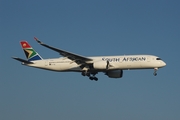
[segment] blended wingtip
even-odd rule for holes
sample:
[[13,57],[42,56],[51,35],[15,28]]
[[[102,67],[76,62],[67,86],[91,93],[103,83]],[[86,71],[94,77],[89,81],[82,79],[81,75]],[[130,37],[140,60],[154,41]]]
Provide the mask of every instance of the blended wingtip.
[[39,39],[35,37],[33,38],[37,41]]
[[42,42],[36,37],[33,38],[37,41],[37,42],[41,44]]
[[12,56],[11,57],[12,59],[16,59],[18,57]]

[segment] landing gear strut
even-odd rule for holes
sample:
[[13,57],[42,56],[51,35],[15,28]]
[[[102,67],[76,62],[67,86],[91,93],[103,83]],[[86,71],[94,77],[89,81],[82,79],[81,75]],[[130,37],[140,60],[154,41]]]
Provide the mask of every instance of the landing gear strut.
[[154,72],[153,75],[156,76],[157,76],[157,72],[158,68],[154,68]]

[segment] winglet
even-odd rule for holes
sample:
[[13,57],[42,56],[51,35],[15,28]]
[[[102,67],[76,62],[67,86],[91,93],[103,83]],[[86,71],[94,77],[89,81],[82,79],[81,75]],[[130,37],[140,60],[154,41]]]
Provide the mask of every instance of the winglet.
[[34,38],[39,44],[43,44],[42,43],[38,38],[34,37]]

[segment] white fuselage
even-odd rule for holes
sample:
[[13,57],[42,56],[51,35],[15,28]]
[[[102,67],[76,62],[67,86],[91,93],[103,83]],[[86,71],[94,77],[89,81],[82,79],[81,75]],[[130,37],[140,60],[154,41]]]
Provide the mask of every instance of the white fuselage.
[[[101,63],[109,61],[109,65],[108,70],[116,70],[121,69],[119,70],[136,69],[151,69],[164,67],[167,64],[159,58],[159,57],[151,55],[125,55],[123,56],[108,56],[88,57],[94,60],[93,61],[89,61],[89,63]],[[65,57],[62,57],[53,59],[48,59],[32,61],[35,64],[28,64],[22,63],[25,65],[38,68],[55,71],[74,71],[81,72],[82,70],[79,65],[75,62]],[[95,70],[99,71],[103,71],[103,69],[98,70],[98,69]],[[104,71],[106,70],[105,68]]]

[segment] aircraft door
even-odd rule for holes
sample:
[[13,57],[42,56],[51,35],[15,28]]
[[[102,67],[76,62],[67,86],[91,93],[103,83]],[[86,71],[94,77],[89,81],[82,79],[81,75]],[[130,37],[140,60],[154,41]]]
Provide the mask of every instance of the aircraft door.
[[47,60],[45,60],[45,66],[48,66],[49,65],[49,61]]

